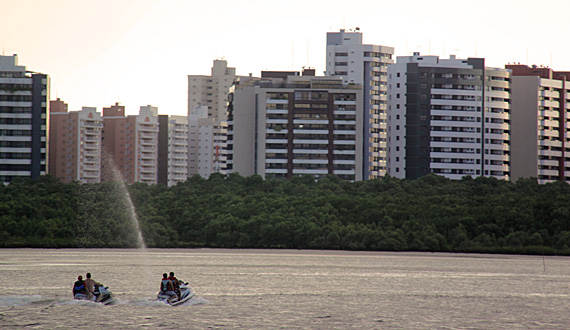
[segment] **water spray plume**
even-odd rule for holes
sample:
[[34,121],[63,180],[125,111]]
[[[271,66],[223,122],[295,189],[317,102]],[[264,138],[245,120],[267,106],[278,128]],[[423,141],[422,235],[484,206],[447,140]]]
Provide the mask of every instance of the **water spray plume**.
[[103,166],[105,175],[104,180],[111,181],[117,183],[119,189],[120,189],[123,200],[128,205],[129,209],[129,216],[132,222],[135,232],[137,235],[137,240],[138,248],[146,249],[146,247],[140,226],[140,225],[132,199],[125,183],[123,176],[116,166],[111,156],[104,152],[103,161]]

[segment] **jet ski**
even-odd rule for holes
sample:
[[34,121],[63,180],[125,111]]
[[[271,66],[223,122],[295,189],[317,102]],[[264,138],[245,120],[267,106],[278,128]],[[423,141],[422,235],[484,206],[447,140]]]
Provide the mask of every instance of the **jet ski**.
[[184,303],[192,298],[196,294],[188,285],[188,283],[181,283],[179,287],[180,291],[180,298],[176,295],[170,295],[166,292],[162,291],[157,294],[157,300],[164,302],[172,306],[176,306]]
[[90,299],[86,294],[82,293],[77,293],[73,296],[75,300],[83,300],[90,301],[107,305],[113,304],[116,301],[112,292],[108,290],[108,287],[101,285],[96,285],[94,292]]

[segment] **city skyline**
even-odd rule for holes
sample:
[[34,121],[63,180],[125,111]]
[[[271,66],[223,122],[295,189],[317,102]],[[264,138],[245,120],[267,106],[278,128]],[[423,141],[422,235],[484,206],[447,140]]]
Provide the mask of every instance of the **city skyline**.
[[395,56],[404,56],[416,52],[448,58],[452,53],[461,58],[484,57],[488,66],[501,67],[508,63],[545,65],[560,71],[570,71],[570,59],[565,59],[565,45],[554,31],[563,31],[564,13],[570,6],[563,1],[546,1],[538,10],[527,1],[454,1],[442,0],[429,2],[409,1],[404,4],[361,0],[348,3],[339,1],[250,1],[242,2],[220,1],[213,3],[176,0],[128,0],[117,2],[104,0],[97,2],[62,0],[46,2],[29,0],[15,2],[0,0],[0,46],[4,55],[18,54],[19,62],[30,70],[47,74],[51,77],[51,99],[60,98],[69,104],[69,110],[78,110],[85,106],[96,107],[99,111],[118,102],[126,107],[126,114],[137,114],[140,107],[148,104],[158,107],[160,114],[187,115],[187,75],[209,75],[213,60],[224,58],[237,74],[259,76],[262,70],[299,70],[303,67],[314,67],[318,76],[325,71],[326,33],[359,27],[365,43],[395,47]]

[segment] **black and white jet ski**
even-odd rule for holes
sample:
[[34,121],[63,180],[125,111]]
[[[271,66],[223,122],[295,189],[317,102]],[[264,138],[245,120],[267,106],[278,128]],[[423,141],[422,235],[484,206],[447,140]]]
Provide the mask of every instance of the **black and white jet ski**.
[[162,291],[157,294],[157,300],[164,302],[172,306],[176,306],[184,303],[189,300],[193,297],[195,293],[188,285],[188,283],[183,283],[179,285],[180,291],[180,298],[176,295],[170,295],[167,293]]
[[101,285],[96,285],[95,288],[94,293],[90,299],[86,294],[82,293],[77,293],[73,296],[75,300],[83,300],[90,301],[107,305],[113,304],[116,301],[112,292],[108,290],[108,287]]

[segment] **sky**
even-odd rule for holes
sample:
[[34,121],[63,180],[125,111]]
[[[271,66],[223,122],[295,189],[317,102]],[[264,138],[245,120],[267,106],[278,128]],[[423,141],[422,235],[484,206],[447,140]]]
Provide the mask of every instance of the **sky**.
[[225,59],[230,67],[235,67],[238,75],[259,75],[262,70],[301,70],[303,66],[315,68],[318,76],[325,71],[326,33],[359,27],[364,43],[395,47],[395,56],[405,56],[417,51],[425,55],[436,55],[446,58],[453,54],[461,58],[484,57],[488,66],[500,67],[513,62],[548,66],[559,71],[570,71],[570,44],[566,39],[570,1],[564,0],[430,0],[385,0],[210,0],[0,0],[0,46],[3,55],[17,54],[19,64],[32,71],[48,74],[51,78],[51,99],[59,98],[69,104],[69,110],[80,110],[82,106],[97,107],[99,111],[118,102],[126,107],[127,114],[138,114],[140,106],[150,105],[157,106],[160,114],[187,115],[187,75],[209,75],[214,59]]

